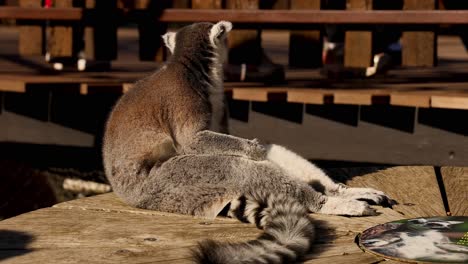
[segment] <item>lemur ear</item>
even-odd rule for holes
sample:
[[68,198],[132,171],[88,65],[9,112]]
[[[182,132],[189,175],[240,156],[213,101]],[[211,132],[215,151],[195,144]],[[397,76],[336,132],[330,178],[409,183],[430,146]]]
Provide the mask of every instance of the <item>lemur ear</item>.
[[168,32],[162,36],[164,42],[166,46],[171,52],[172,53],[174,52],[176,41],[176,32]]
[[228,32],[230,32],[232,28],[232,23],[228,21],[221,21],[217,23],[211,28],[210,35],[210,41],[214,44],[215,44],[220,40],[226,37]]

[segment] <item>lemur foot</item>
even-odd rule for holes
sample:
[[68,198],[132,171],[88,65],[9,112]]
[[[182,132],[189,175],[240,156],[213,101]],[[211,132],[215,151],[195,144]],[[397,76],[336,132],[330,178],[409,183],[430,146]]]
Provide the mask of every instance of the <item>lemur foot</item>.
[[380,205],[386,207],[392,208],[392,206],[398,204],[395,200],[392,199],[387,195],[384,192],[370,188],[352,188],[347,186],[341,183],[338,190],[335,194],[337,196],[344,199],[350,199],[362,201],[366,202],[372,205]]
[[339,197],[328,197],[325,203],[322,207],[318,212],[318,213],[334,215],[357,216],[368,216],[377,215],[376,210],[372,208],[365,202],[352,199],[346,199]]

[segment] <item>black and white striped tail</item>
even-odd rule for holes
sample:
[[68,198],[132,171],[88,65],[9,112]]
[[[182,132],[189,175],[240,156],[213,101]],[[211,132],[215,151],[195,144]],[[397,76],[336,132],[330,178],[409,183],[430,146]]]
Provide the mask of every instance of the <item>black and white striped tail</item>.
[[200,243],[194,254],[195,261],[198,263],[289,263],[301,260],[310,249],[314,235],[314,227],[310,219],[304,206],[292,199],[281,195],[279,196],[259,192],[246,195],[232,202],[228,215],[245,222],[255,223],[258,227],[264,229],[264,233],[255,240],[235,244],[221,243],[211,240],[207,240]]

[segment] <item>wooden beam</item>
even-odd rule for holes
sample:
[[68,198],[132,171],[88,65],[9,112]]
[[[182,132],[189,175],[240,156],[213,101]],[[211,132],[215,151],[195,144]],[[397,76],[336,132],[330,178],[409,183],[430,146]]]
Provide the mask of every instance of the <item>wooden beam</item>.
[[[322,38],[319,30],[309,30],[307,31],[291,31],[290,35],[289,58],[289,66],[296,67],[303,67],[312,68],[322,66]],[[291,0],[291,10],[320,10],[321,4],[321,0],[311,0],[307,1],[297,0]]]
[[[402,38],[402,66],[435,66],[437,57],[436,38],[436,34],[433,32],[404,32]],[[436,6],[436,0],[405,0],[404,5],[404,10],[434,10]]]
[[271,87],[269,88],[258,88],[254,89],[246,88],[232,88],[233,93],[232,98],[235,100],[241,100],[261,102],[276,101],[286,101],[287,93],[287,88],[279,88]]
[[[46,9],[41,7],[41,1],[31,0],[20,0],[21,7],[8,6],[4,6],[0,7],[0,18],[3,19],[31,20],[53,20],[70,21],[74,21],[82,19],[83,15],[83,8],[54,8]],[[40,4],[32,4],[36,2]]]
[[[356,68],[366,68],[371,66],[372,50],[372,32],[366,31],[347,31],[345,35],[345,46],[344,63],[345,67]],[[367,10],[372,9],[372,0],[350,0],[348,9],[353,10]]]
[[[47,39],[47,50],[50,54],[52,58],[57,57],[69,57],[73,56],[73,28],[70,26],[51,26],[46,29]],[[54,2],[54,7],[65,8],[73,8],[73,0],[62,0]]]
[[377,90],[359,89],[354,90],[337,90],[333,91],[334,99],[334,103],[337,104],[363,105],[384,104],[388,104],[390,100],[389,95],[390,91],[386,90]]
[[287,97],[287,102],[295,103],[316,104],[331,104],[334,100],[332,91],[324,89],[292,89],[288,90]]
[[250,23],[254,24],[265,23],[285,25],[312,24],[347,24],[364,25],[381,24],[404,25],[427,25],[450,24],[468,24],[468,10],[448,11],[433,11],[419,10],[409,11],[387,10],[383,11],[357,10],[344,11],[334,10],[261,10],[208,10],[167,9],[157,18],[163,22],[200,22],[205,21],[212,22],[216,22],[223,19],[236,23]]
[[431,93],[429,92],[423,93],[425,92],[399,92],[395,93],[390,94],[390,103],[391,105],[402,106],[409,106],[418,107],[429,108],[431,105]]
[[24,81],[18,80],[0,80],[0,91],[5,92],[12,92],[25,93],[26,91],[26,84]]
[[[42,55],[43,49],[43,32],[41,26],[34,26],[19,26],[19,54],[23,56],[36,55]],[[21,8],[26,7],[35,7],[33,8],[41,7],[41,0],[20,0],[19,4]],[[6,7],[2,7],[3,10]]]
[[[257,24],[266,23],[292,26],[297,25],[330,24],[341,24],[364,25],[375,26],[375,24],[406,25],[429,25],[452,24],[468,24],[468,10],[408,10],[403,12],[397,10],[373,11],[367,10],[355,11],[323,10],[233,10],[225,9],[221,10],[205,9],[186,9],[166,8],[161,14],[157,16],[157,20],[161,22],[216,22],[223,19],[236,23]],[[81,8],[55,8],[51,9],[37,8],[7,7],[0,7],[0,19],[6,19],[29,20],[50,20],[77,21],[83,19],[84,15],[87,12]]]
[[192,0],[192,8],[195,9],[221,9],[222,7],[222,1],[220,0]]
[[456,94],[436,95],[432,95],[431,98],[431,107],[438,108],[460,109],[463,109],[468,110],[468,93],[464,93],[466,94]]
[[[243,63],[252,64],[259,64],[262,58],[262,54],[260,39],[258,30],[235,29],[228,35],[228,41],[230,50],[228,59],[230,63],[239,64]],[[247,11],[253,12],[257,12],[259,8],[259,4],[260,0],[237,1],[235,0],[226,0],[226,8],[231,10],[231,12]],[[227,19],[225,20],[231,21]]]

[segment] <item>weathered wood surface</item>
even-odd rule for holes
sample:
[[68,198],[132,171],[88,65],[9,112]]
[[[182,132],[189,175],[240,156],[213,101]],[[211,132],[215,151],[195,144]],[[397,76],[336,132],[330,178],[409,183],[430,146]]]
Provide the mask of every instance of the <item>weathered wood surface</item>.
[[[427,108],[468,109],[468,90],[465,83],[447,83],[442,87],[438,84],[439,88],[427,90],[428,85],[423,83],[409,87],[404,85],[388,84],[376,84],[374,88],[370,87],[365,89],[348,84],[344,88],[329,88],[325,87],[303,88],[299,82],[296,88],[294,81],[282,86],[259,87],[256,83],[225,83],[226,91],[233,91],[233,99],[257,102],[266,102],[281,101],[294,103],[317,104],[374,105],[384,105],[405,106]],[[81,94],[88,94],[88,87],[94,87],[103,92],[107,91],[111,93],[117,92],[122,93],[131,89],[133,81],[137,78],[142,78],[146,74],[139,73],[127,73],[120,76],[111,76],[104,78],[83,75],[49,76],[22,75],[18,76],[0,74],[0,91],[25,93],[29,87],[40,84],[48,84],[52,86],[57,84],[72,85],[68,90],[75,91],[73,84],[81,86]],[[62,90],[67,91],[65,85]]]
[[[191,10],[170,8],[165,10],[162,14],[157,16],[158,20],[162,22],[198,22],[207,21],[216,22],[223,19],[238,23],[254,24],[263,23],[270,23],[266,26],[278,27],[278,24],[286,24],[289,26],[304,24],[353,24],[374,26],[374,24],[417,25],[463,24],[468,24],[468,11],[464,10],[439,11],[413,10],[402,12],[398,10],[388,11],[344,11],[336,10],[332,11],[326,10],[240,10]],[[85,12],[82,8],[62,8],[45,10],[34,7],[30,8],[8,7],[0,7],[0,18],[26,20],[66,20],[70,21],[83,19]]]
[[[138,209],[127,206],[111,193],[59,204],[52,207],[28,213],[0,222],[0,259],[7,263],[132,263],[189,263],[190,249],[201,239],[211,238],[221,241],[237,242],[255,238],[261,232],[252,225],[239,223],[235,220],[221,217],[211,220],[161,212]],[[377,216],[354,218],[313,214],[318,233],[314,248],[307,263],[376,263],[384,260],[383,258],[362,252],[354,242],[356,235],[366,229],[377,224],[404,218],[445,214],[432,167],[395,167],[391,168],[363,168],[330,170],[329,173],[353,186],[369,186],[384,190],[401,203],[393,209],[376,207],[381,214]],[[444,168],[444,173],[450,171],[452,177],[463,176],[459,168]]]
[[[73,54],[73,28],[70,26],[56,25],[52,25],[46,28],[47,40],[47,50],[52,57],[71,57]],[[69,8],[73,7],[72,0],[64,0],[55,2],[53,7],[64,8]]]
[[468,215],[468,169],[463,167],[443,167],[441,170],[443,180],[447,196],[448,203],[451,215],[458,216],[464,216]]
[[[366,68],[371,66],[372,48],[372,32],[368,31],[347,31],[345,35],[344,66],[352,68]],[[348,9],[353,10],[372,10],[372,1],[368,0],[350,0]]]
[[[426,32],[404,32],[402,38],[402,44],[403,48],[402,53],[402,65],[407,66],[424,66],[429,67],[434,66],[437,62],[436,33],[428,31]],[[404,5],[404,10],[434,10],[436,6],[436,0],[405,0]]]
[[363,186],[378,189],[387,193],[392,197],[397,197],[399,204],[392,209],[401,214],[401,218],[410,218],[423,216],[446,215],[446,213],[440,193],[434,168],[430,166],[419,166],[417,167],[391,167],[378,170],[374,169],[363,168],[339,169],[328,173],[339,179],[348,179],[347,184],[354,187]]
[[[19,43],[18,47],[20,56],[21,55],[27,56],[32,55],[41,55],[43,50],[43,40],[42,27],[39,25],[29,25],[27,26],[20,26],[19,28],[20,32],[19,37]],[[33,8],[41,7],[41,0],[20,0],[19,4],[22,8],[25,7],[35,7]]]

